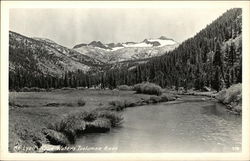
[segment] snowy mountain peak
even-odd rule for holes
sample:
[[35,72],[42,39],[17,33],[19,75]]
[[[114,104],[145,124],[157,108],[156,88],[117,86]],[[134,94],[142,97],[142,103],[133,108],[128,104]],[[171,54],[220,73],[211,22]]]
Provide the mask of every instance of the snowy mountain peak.
[[166,53],[166,52],[174,50],[179,44],[175,41],[172,39],[166,38],[168,37],[161,36],[160,38],[156,38],[144,39],[143,41],[139,42],[130,42],[132,41],[121,43],[109,43],[105,44],[100,41],[92,41],[91,43],[87,44],[80,44],[76,45],[73,49],[84,55],[86,55],[107,63],[114,62],[118,62],[127,60],[131,60],[148,58],[152,57],[159,56]]

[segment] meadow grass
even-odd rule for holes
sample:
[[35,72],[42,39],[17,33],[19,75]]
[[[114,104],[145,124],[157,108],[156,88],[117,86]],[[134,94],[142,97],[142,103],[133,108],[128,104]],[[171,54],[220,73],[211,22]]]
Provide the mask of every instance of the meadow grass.
[[63,118],[59,121],[51,124],[48,127],[48,128],[61,133],[64,134],[71,143],[75,143],[76,137],[85,133],[94,132],[103,132],[107,131],[111,129],[111,127],[115,127],[121,125],[123,119],[121,114],[118,114],[117,112],[100,109],[99,109],[88,112],[86,111],[80,112],[70,114]]
[[[123,121],[122,113],[118,112],[118,108],[128,107],[132,107],[147,104],[145,100],[149,100],[152,95],[142,94],[135,94],[134,91],[120,91],[118,96],[114,96],[111,90],[75,90],[77,89],[69,90],[63,90],[57,89],[50,92],[10,92],[9,97],[9,150],[12,152],[28,152],[23,148],[15,149],[15,147],[26,147],[24,146],[32,147],[30,152],[36,152],[39,147],[46,144],[60,145],[64,146],[74,142],[77,136],[80,135],[91,132],[105,132],[110,130],[110,129],[121,125]],[[28,107],[26,108],[18,108],[20,107]]]

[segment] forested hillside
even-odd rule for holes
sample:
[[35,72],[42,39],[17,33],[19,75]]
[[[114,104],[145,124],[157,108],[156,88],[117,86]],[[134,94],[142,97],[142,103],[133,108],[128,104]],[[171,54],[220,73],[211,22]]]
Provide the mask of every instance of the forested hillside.
[[115,86],[119,84],[126,84],[130,85],[142,82],[143,81],[148,81],[156,83],[163,87],[172,86],[190,88],[195,87],[196,89],[200,89],[206,86],[210,87],[218,91],[225,87],[228,87],[232,84],[238,83],[242,81],[242,9],[230,9],[225,13],[193,37],[185,41],[175,50],[160,57],[154,58],[150,61],[148,63],[142,64],[132,69],[113,69],[103,75],[105,81],[102,83],[107,83],[111,86]]
[[[85,86],[90,87],[94,86],[114,88],[118,85],[124,84],[131,85],[145,81],[153,82],[163,87],[170,87],[170,86],[201,89],[205,86],[210,87],[218,91],[231,85],[242,82],[242,9],[235,8],[229,10],[221,16],[199,32],[193,37],[185,41],[176,49],[161,56],[152,58],[146,61],[141,61],[132,66],[130,62],[117,64],[111,67],[103,66],[102,70],[97,71],[85,72],[81,69],[73,70],[64,70],[64,73],[59,76],[51,75],[36,75],[29,73],[22,73],[23,71],[16,70],[21,68],[36,70],[42,61],[36,62],[38,57],[48,57],[49,62],[55,60],[55,62],[49,63],[53,65],[58,63],[59,58],[54,59],[55,54],[48,54],[49,51],[45,50],[45,56],[42,51],[34,57],[34,49],[44,49],[42,48],[35,48],[38,43],[32,44],[33,48],[30,48],[25,45],[21,49],[17,46],[13,46],[12,42],[19,43],[10,39],[10,89],[15,89],[25,87],[39,87],[46,88],[53,87],[55,88]],[[39,41],[40,46],[48,45],[43,42]],[[59,53],[64,55],[62,51],[57,51],[53,53]],[[72,55],[72,56],[73,60],[80,60]],[[13,65],[18,59],[22,59],[18,63]],[[26,78],[33,78],[28,82]],[[50,49],[56,50],[50,45]],[[27,48],[29,52],[24,53],[23,50],[27,51]],[[28,57],[35,60],[28,60]]]

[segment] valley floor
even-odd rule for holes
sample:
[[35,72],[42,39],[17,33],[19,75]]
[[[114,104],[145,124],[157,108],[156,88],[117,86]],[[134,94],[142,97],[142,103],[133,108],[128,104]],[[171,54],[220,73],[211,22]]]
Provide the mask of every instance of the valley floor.
[[[60,127],[62,122],[61,120],[67,116],[71,115],[80,114],[84,112],[89,112],[91,117],[91,111],[107,109],[115,111],[115,115],[108,114],[108,118],[116,119],[116,113],[118,113],[125,108],[161,102],[172,101],[176,100],[179,94],[207,96],[204,100],[215,98],[224,104],[228,105],[228,109],[237,114],[241,113],[241,84],[240,84],[219,93],[209,92],[192,92],[182,93],[167,90],[160,96],[141,94],[135,94],[135,91],[125,91],[97,90],[85,89],[81,90],[77,89],[69,89],[65,90],[61,89],[57,89],[49,92],[9,92],[9,152],[39,152],[39,148],[44,145],[51,146],[51,140],[58,145],[66,143],[63,138],[64,137],[61,132],[50,130],[51,125],[59,123]],[[84,121],[84,129],[87,129],[87,126],[95,126],[103,128],[109,128],[112,126],[107,124],[107,119],[106,120],[102,118],[93,124],[93,122],[87,125],[88,122]],[[73,131],[79,131],[79,127],[74,127]],[[46,135],[44,135],[43,131],[46,131]],[[47,139],[49,134],[50,140]],[[113,122],[110,119],[108,122]],[[71,128],[72,124],[69,123]]]
[[[49,144],[48,139],[43,135],[42,131],[46,130],[52,124],[60,121],[64,117],[68,115],[73,114],[80,113],[86,111],[88,112],[93,110],[98,109],[106,108],[111,106],[111,102],[117,106],[123,106],[118,103],[124,101],[131,104],[126,106],[135,106],[149,103],[157,103],[154,99],[156,96],[141,94],[134,94],[134,91],[122,91],[100,90],[91,90],[87,89],[81,90],[74,89],[64,90],[60,89],[49,92],[10,92],[9,95],[9,151],[14,152],[36,152],[41,145],[42,144]],[[145,100],[149,101],[145,103]],[[55,135],[60,135],[58,134],[52,134]]]

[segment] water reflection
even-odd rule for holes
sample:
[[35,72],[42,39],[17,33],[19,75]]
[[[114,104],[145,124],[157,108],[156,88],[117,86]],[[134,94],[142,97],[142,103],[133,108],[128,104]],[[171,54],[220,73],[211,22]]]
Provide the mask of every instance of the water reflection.
[[[241,147],[241,117],[229,114],[221,104],[203,99],[199,97],[184,97],[179,103],[151,105],[126,109],[124,112],[124,123],[122,127],[113,129],[109,133],[95,134],[87,134],[78,140],[76,145],[92,147],[102,147],[103,151],[77,151],[81,152],[131,152],[129,153],[138,152],[235,152],[235,147]],[[104,150],[106,147],[113,147],[115,150]]]

